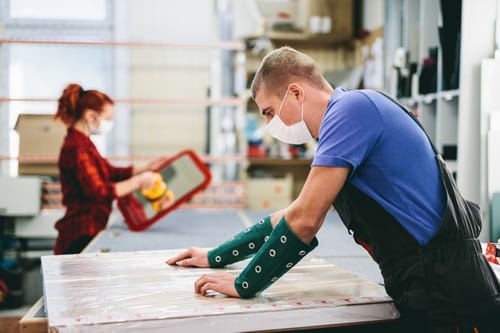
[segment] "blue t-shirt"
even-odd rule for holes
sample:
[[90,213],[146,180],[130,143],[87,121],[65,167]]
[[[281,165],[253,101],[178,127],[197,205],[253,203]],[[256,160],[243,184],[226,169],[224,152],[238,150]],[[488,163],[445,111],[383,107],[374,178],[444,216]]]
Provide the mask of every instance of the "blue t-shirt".
[[312,166],[349,167],[351,170],[348,181],[376,201],[392,215],[421,245],[425,245],[438,232],[446,206],[446,198],[434,152],[425,134],[409,115],[396,104],[380,93],[372,90],[357,90],[347,91],[342,88],[336,88],[330,100],[320,128],[318,145]]

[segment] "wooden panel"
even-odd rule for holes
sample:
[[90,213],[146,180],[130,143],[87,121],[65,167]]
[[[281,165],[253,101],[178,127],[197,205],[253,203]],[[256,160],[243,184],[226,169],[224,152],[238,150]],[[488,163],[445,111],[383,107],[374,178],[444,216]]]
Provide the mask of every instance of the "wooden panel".
[[19,322],[18,327],[20,333],[44,333],[48,332],[48,321],[46,317],[38,317],[37,315],[39,311],[43,308],[43,297],[38,300],[28,312],[23,316]]

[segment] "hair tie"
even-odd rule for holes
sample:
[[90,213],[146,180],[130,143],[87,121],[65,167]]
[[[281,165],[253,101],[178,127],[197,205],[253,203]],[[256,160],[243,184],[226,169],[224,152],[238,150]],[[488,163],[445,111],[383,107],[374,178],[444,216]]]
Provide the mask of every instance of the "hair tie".
[[81,96],[82,95],[86,92],[85,91],[81,86],[80,88],[79,95]]

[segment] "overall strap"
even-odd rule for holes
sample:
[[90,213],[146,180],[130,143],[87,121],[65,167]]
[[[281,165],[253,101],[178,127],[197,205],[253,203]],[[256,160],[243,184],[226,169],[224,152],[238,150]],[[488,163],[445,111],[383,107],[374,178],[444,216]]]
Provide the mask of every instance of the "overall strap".
[[[449,216],[449,221],[453,221],[455,228],[451,229],[455,232],[457,232],[464,238],[469,239],[477,239],[482,228],[482,219],[480,211],[480,207],[476,204],[465,199],[461,194],[452,176],[449,171],[443,158],[437,150],[422,125],[413,113],[395,99],[381,91],[377,91],[401,107],[417,124],[424,132],[428,139],[434,151],[439,162],[438,165],[440,170],[441,176],[449,201],[448,206],[452,205],[453,211],[449,212],[450,207],[448,207],[446,212],[445,217]],[[440,236],[444,234],[450,235],[450,228],[441,228],[436,236]]]

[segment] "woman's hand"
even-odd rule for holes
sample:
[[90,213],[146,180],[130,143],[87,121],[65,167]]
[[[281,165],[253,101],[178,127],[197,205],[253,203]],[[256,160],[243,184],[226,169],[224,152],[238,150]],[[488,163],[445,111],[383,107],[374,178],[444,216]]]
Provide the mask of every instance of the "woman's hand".
[[158,202],[160,209],[160,210],[164,210],[171,206],[175,203],[175,199],[172,195],[172,197],[168,196],[163,196],[165,197],[160,198]]
[[240,297],[234,286],[236,276],[232,274],[223,272],[211,274],[205,274],[200,277],[195,283],[195,293],[200,294],[204,296],[211,296],[210,291],[214,291],[231,297]]
[[151,171],[159,171],[158,168],[169,158],[166,156],[161,156],[150,161],[146,166],[146,170]]
[[150,189],[155,183],[157,179],[154,173],[150,171],[146,171],[141,173],[136,176],[138,181],[138,187],[142,189]]
[[133,166],[133,175],[138,175],[143,173],[147,171],[160,171],[159,168],[168,158],[167,156],[163,156],[155,158],[154,159],[145,164],[138,166]]
[[208,251],[206,250],[195,247],[191,247],[172,258],[168,259],[166,263],[170,265],[175,265],[183,267],[195,267],[206,268],[210,267],[208,259]]

